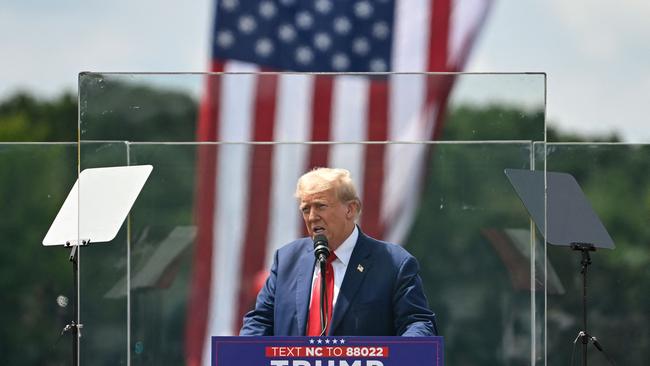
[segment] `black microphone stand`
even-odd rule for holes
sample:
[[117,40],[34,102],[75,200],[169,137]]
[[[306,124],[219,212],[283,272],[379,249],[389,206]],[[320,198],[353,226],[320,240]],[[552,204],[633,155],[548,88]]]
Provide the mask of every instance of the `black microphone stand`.
[[328,321],[327,312],[327,306],[328,302],[327,300],[326,279],[327,259],[330,254],[327,237],[324,235],[316,235],[314,238],[314,249],[317,263],[320,270],[320,319],[321,329],[320,336],[324,336],[327,328],[326,322]]
[[320,336],[324,336],[327,328],[327,303],[326,277],[327,261],[327,256],[321,254],[318,259],[320,271],[320,307],[320,323],[322,327],[321,329]]

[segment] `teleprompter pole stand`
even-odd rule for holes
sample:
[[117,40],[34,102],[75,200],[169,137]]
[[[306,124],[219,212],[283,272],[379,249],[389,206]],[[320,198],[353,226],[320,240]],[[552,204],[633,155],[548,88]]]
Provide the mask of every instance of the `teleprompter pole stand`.
[[[71,249],[69,258],[73,268],[73,319],[71,323],[65,326],[62,333],[70,332],[72,337],[73,361],[73,366],[77,366],[79,362],[79,340],[83,326],[80,322],[79,306],[79,267],[78,262],[80,246],[87,246],[90,242],[97,243],[109,242],[114,239],[153,169],[152,165],[138,165],[134,166],[120,166],[93,168],[85,169],[79,173],[78,178],[65,200],[42,242],[43,246],[57,246],[62,245]],[[81,190],[81,181],[84,186]]]
[[582,344],[582,365],[587,366],[587,346],[590,341],[606,358],[610,364],[615,365],[615,364],[607,354],[602,347],[595,336],[590,335],[587,330],[587,276],[588,268],[591,263],[590,252],[595,251],[596,247],[592,244],[586,243],[572,243],[570,246],[572,250],[582,252],[581,264],[581,268],[580,272],[582,276],[583,290],[582,302],[583,322],[583,328],[579,332],[574,342],[575,344],[579,339]]
[[583,283],[583,328],[573,342],[574,350],[578,340],[582,342],[583,365],[587,365],[587,344],[591,341],[598,350],[602,352],[611,365],[615,364],[605,352],[595,337],[590,336],[587,330],[587,277],[588,267],[591,263],[590,252],[600,249],[615,249],[615,244],[608,232],[574,177],[569,174],[561,172],[541,171],[518,169],[505,169],[505,173],[527,210],[539,231],[544,236],[546,243],[556,246],[569,247],[575,251],[580,251],[582,255],[581,266],[581,271]]
[[[77,298],[79,279],[78,251],[79,245],[72,245],[71,242],[66,242],[66,247],[72,247],[69,257],[69,261],[72,263],[73,279],[73,285],[72,306],[73,320],[63,328],[61,335],[69,331],[71,335],[72,345],[72,366],[79,366],[78,352],[79,348],[79,339],[81,336],[81,330],[84,326],[80,322],[77,309]],[[89,244],[90,240],[82,240],[80,245],[85,245]]]

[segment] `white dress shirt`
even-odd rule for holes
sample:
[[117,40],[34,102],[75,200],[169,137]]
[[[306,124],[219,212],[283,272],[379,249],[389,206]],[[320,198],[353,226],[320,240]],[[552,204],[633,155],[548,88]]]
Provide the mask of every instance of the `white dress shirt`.
[[[334,309],[338,296],[350,259],[358,238],[359,234],[358,228],[355,226],[353,232],[348,237],[333,253],[338,257],[332,263],[334,275],[334,284],[332,309]],[[316,264],[313,273],[312,284],[311,288],[313,289],[314,281],[316,281],[317,276],[320,271],[318,264]]]

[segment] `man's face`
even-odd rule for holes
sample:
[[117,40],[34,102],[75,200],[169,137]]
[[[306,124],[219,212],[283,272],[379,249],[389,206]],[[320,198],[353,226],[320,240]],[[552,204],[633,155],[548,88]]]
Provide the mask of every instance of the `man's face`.
[[312,194],[304,195],[300,200],[300,209],[309,234],[312,238],[316,235],[321,234],[326,236],[328,240],[330,248],[333,250],[337,249],[352,231],[354,227],[354,221],[355,211],[352,202],[345,203],[340,202],[335,193],[334,189],[328,189],[328,190]]

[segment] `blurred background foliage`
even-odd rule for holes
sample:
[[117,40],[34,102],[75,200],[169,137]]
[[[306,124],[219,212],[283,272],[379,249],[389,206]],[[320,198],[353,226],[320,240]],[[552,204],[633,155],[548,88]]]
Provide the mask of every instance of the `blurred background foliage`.
[[[548,128],[548,144],[442,144],[432,147],[423,199],[406,247],[420,260],[426,290],[446,341],[446,358],[449,365],[528,365],[531,358],[531,332],[538,347],[547,339],[548,358],[538,348],[537,363],[568,364],[581,319],[581,287],[578,254],[564,248],[547,247],[549,275],[547,308],[543,289],[543,245],[538,247],[535,296],[521,284],[531,283],[520,274],[530,273],[530,248],[517,249],[514,232],[525,233],[531,228],[525,212],[503,174],[503,168],[531,168],[531,156],[536,159],[535,169],[543,169],[542,157],[547,154],[547,169],[573,173],[618,246],[615,250],[594,252],[589,275],[589,329],[619,364],[648,364],[650,335],[645,325],[650,323],[650,295],[646,289],[650,283],[650,146],[619,144],[617,136],[577,136]],[[69,363],[69,337],[59,338],[60,331],[69,320],[71,307],[58,306],[56,296],[71,298],[71,272],[66,249],[41,247],[40,242],[76,177],[77,100],[70,92],[47,101],[21,92],[0,102],[0,194],[3,198],[0,232],[5,243],[0,248],[0,363],[10,365],[61,365]],[[82,265],[88,276],[103,280],[81,284],[85,295],[85,318],[96,321],[87,331],[101,329],[99,336],[85,335],[86,347],[110,365],[124,363],[125,347],[132,347],[132,364],[181,364],[187,283],[191,262],[191,250],[180,256],[173,269],[174,275],[161,288],[137,290],[132,302],[132,345],[119,337],[125,331],[124,298],[107,296],[106,290],[127,291],[123,281],[125,249],[98,246]],[[131,163],[155,163],[158,184],[145,191],[136,204],[132,228],[132,269],[140,268],[173,227],[192,224],[195,147],[144,145],[131,145]],[[185,93],[148,86],[108,83],[101,88],[103,107],[83,106],[82,112],[104,122],[91,132],[107,140],[120,140],[126,128],[133,140],[164,141],[194,141],[198,102]],[[515,136],[532,136],[530,128],[544,122],[544,111],[525,112],[506,105],[473,106],[461,105],[448,109],[442,139],[498,140],[492,129],[482,129],[479,137],[472,126],[497,120]],[[84,144],[90,153],[81,167],[98,166],[123,159],[125,146],[119,142]],[[590,361],[595,365],[606,365],[605,359],[590,348]],[[507,260],[503,250],[515,253],[516,260]],[[145,346],[139,340],[156,338]],[[127,234],[125,228],[119,234],[123,239]]]

